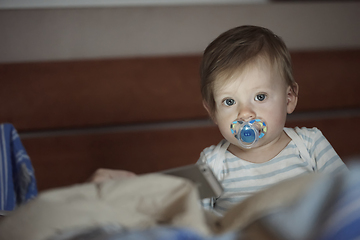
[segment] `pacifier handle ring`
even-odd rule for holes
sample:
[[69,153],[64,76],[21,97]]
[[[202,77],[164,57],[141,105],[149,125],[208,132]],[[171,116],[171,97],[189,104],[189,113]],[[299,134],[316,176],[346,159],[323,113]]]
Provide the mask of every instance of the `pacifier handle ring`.
[[231,131],[235,138],[239,141],[239,145],[242,147],[246,148],[250,148],[255,144],[259,141],[258,140],[265,136],[265,135],[267,131],[267,125],[262,120],[258,119],[253,119],[249,121],[247,121],[237,120],[231,123],[230,127]]

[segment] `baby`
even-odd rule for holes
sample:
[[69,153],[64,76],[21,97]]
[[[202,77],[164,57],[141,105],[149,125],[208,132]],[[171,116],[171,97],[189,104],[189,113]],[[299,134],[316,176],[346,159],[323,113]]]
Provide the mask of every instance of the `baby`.
[[221,215],[225,213],[230,207],[259,191],[283,180],[291,178],[312,172],[325,172],[334,174],[348,169],[320,131],[316,128],[284,128],[287,115],[293,112],[297,104],[299,88],[292,75],[291,58],[287,48],[282,39],[266,28],[254,26],[241,26],[226,31],[214,40],[205,50],[201,65],[201,91],[203,99],[203,104],[210,116],[217,125],[224,138],[217,146],[208,147],[202,152],[198,163],[204,163],[209,165],[223,186],[225,191],[219,198],[203,200],[203,206]]
[[[292,73],[291,58],[287,48],[282,39],[266,28],[254,26],[241,26],[229,30],[217,37],[205,50],[201,65],[201,91],[203,99],[203,104],[210,116],[217,125],[224,138],[218,145],[206,148],[201,154],[198,163],[203,163],[208,165],[222,184],[225,192],[217,198],[203,200],[203,206],[217,214],[222,215],[231,207],[257,192],[284,180],[312,172],[323,172],[334,174],[347,170],[345,165],[320,131],[316,128],[285,128],[286,117],[293,112],[297,104],[298,96],[298,85],[294,80]],[[125,178],[135,176],[135,174],[119,170],[99,169],[89,180],[97,182],[113,178]]]

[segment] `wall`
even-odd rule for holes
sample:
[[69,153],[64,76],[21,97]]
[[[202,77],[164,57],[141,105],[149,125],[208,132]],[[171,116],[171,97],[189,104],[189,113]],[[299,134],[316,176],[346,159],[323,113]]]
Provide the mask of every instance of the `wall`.
[[85,9],[79,8],[16,10],[0,10],[0,31],[3,35],[0,39],[0,62],[12,62],[108,58],[143,56],[198,54],[202,52],[206,45],[219,34],[225,30],[238,25],[249,24],[265,26],[284,38],[290,49],[295,50],[359,48],[360,44],[359,18],[360,14],[360,3],[343,1],[330,3],[281,3],[259,4],[216,5],[145,7],[89,8]]

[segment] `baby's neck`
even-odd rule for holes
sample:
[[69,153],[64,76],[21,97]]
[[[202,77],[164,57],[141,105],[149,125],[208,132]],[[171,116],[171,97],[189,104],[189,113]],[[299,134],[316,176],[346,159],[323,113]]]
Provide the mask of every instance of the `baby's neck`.
[[254,163],[263,163],[268,161],[272,159],[280,153],[288,144],[291,140],[286,134],[284,131],[283,131],[280,137],[272,142],[266,145],[257,148],[249,149],[242,149],[232,144],[228,147],[228,151],[229,151],[234,155],[243,160]]

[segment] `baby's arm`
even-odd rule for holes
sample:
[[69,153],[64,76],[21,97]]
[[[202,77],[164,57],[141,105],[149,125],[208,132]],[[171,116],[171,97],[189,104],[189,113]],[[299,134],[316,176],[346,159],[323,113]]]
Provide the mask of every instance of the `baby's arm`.
[[[206,209],[206,212],[212,212],[213,210],[214,205],[213,203],[213,199],[209,198],[205,198],[200,201],[200,203],[202,206],[205,211]],[[205,152],[208,149],[212,149],[213,147],[213,146],[209,148],[208,148],[201,152],[200,157],[197,162],[197,164],[207,164],[207,158]]]
[[311,130],[313,130],[314,136],[311,148],[309,149],[311,157],[315,159],[316,164],[318,172],[332,173],[336,173],[348,170],[346,166],[336,152],[329,142],[325,137],[320,130],[315,128]]

